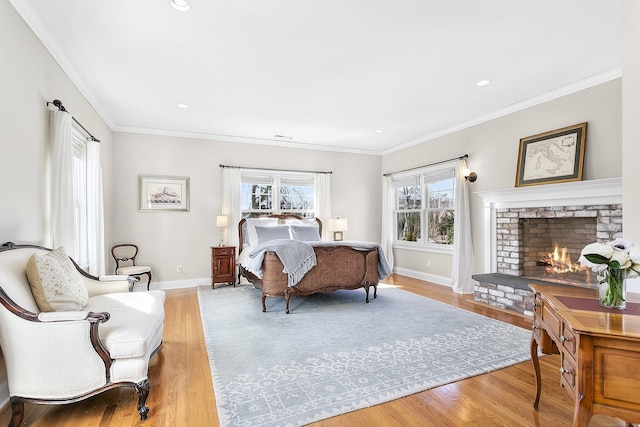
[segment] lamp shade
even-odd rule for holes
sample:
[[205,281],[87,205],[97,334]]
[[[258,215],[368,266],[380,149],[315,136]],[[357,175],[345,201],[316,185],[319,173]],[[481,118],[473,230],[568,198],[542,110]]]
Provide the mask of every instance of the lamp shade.
[[346,218],[337,218],[332,220],[332,226],[334,231],[348,231],[348,223]]
[[228,218],[226,215],[216,216],[216,227],[227,227],[228,225]]

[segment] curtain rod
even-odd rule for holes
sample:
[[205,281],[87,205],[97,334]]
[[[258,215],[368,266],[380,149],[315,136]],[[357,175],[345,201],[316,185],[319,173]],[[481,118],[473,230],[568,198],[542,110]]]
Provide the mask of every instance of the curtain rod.
[[454,160],[458,160],[465,159],[469,157],[467,153],[465,155],[453,158],[446,160],[436,162],[425,165],[410,168],[394,172],[388,173],[383,174],[383,176],[389,176],[395,174],[413,170],[435,165],[449,162]]
[[[75,123],[83,129],[90,138],[92,141],[100,143],[100,140],[95,137],[72,115],[72,118]],[[60,111],[68,112],[65,108],[60,100],[55,99],[51,102],[47,102],[46,106],[49,106],[49,104],[53,104]]]
[[312,173],[314,173],[332,174],[332,171],[319,171],[297,170],[281,169],[267,168],[263,168],[234,166],[219,164],[219,167],[224,168],[246,169],[253,170],[275,171],[288,172]]

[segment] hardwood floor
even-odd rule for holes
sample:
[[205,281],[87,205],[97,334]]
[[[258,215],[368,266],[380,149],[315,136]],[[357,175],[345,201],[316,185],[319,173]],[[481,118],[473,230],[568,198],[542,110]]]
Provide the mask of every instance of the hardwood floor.
[[[150,373],[151,391],[147,403],[150,408],[149,419],[143,423],[139,420],[136,410],[136,393],[131,389],[113,390],[76,404],[52,406],[46,405],[26,405],[23,425],[37,427],[118,426],[185,426],[200,427],[219,426],[211,378],[203,336],[196,289],[167,290],[164,344],[158,355],[153,358]],[[541,358],[543,390],[539,411],[534,411],[532,404],[535,391],[533,369],[530,361],[525,362],[500,370],[422,392],[400,399],[314,423],[308,427],[379,426],[459,426],[463,425],[492,426],[570,426],[572,422],[573,402],[559,384],[559,357],[554,355]],[[449,288],[402,276],[394,275],[384,282],[406,290],[471,311],[525,328],[530,329],[531,319],[474,303],[471,296],[453,294]],[[592,420],[590,427],[625,426],[623,421],[597,415]],[[9,425],[10,409],[6,406],[0,413],[0,425]]]

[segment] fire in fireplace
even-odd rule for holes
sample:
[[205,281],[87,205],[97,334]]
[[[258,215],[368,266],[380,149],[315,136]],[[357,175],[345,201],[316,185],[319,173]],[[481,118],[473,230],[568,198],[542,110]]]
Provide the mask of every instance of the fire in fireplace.
[[544,277],[565,282],[584,282],[586,277],[586,283],[592,283],[591,271],[577,262],[573,262],[566,246],[560,247],[557,242],[554,242],[553,251],[546,254],[538,261],[537,265],[544,267]]

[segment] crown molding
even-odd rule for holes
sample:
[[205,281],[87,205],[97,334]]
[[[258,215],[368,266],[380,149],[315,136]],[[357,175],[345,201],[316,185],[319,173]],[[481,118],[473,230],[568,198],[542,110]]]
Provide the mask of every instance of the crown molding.
[[611,81],[622,77],[622,68],[620,67],[606,71],[534,97],[527,99],[504,108],[457,125],[422,137],[380,152],[381,155],[389,154],[404,149],[477,125],[538,105],[569,95],[573,93]]
[[243,143],[302,149],[321,151],[326,151],[359,154],[380,156],[380,151],[374,150],[357,149],[345,147],[331,146],[304,143],[292,141],[282,141],[274,139],[210,133],[193,132],[146,128],[126,126],[117,126],[113,131],[118,132],[145,134],[199,139],[212,140],[223,142]]

